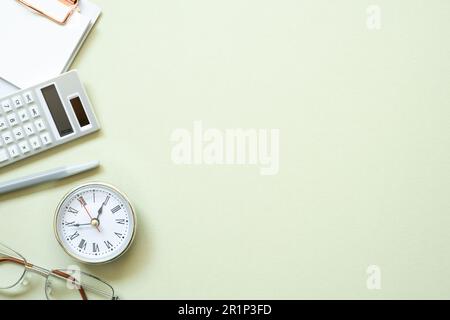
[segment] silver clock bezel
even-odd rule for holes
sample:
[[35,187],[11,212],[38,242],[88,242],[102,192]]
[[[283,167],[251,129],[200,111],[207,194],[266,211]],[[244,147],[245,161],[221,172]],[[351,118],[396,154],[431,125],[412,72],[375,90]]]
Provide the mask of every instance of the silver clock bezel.
[[[73,188],[65,194],[59,203],[55,211],[53,229],[54,227],[54,233],[57,241],[67,255],[80,262],[91,265],[99,265],[106,264],[112,262],[116,260],[126,253],[131,246],[134,241],[137,227],[137,221],[136,214],[134,208],[126,194],[119,190],[114,186],[110,184],[102,182],[88,182]],[[95,262],[85,260],[77,256],[71,252],[64,246],[63,242],[60,238],[57,229],[57,221],[59,214],[61,208],[66,199],[73,193],[80,189],[85,188],[90,186],[99,186],[107,188],[122,196],[129,206],[133,220],[133,227],[131,237],[125,249],[121,251],[118,255],[112,258],[105,261]]]

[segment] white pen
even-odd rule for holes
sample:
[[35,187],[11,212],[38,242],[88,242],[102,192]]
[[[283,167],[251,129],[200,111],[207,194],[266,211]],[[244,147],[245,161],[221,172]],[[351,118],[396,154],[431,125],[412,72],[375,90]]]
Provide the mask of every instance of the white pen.
[[10,192],[40,184],[52,181],[60,180],[71,176],[91,170],[97,168],[100,164],[98,160],[92,161],[82,164],[62,167],[55,169],[12,180],[0,184],[0,195]]

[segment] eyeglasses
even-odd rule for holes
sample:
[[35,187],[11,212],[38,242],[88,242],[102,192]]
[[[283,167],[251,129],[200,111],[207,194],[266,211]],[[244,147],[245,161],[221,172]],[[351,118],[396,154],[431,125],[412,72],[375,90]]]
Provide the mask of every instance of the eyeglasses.
[[44,2],[35,0],[15,0],[27,7],[36,13],[41,15],[59,24],[64,25],[68,20],[75,10],[79,10],[78,6],[79,2],[78,0],[56,0]]
[[118,300],[119,298],[114,294],[114,290],[110,285],[98,278],[75,269],[69,270],[55,269],[57,270],[48,270],[29,263],[23,256],[6,246],[0,243],[0,289],[11,289],[23,282],[27,272],[32,272],[46,278],[45,289],[45,295],[48,300]]

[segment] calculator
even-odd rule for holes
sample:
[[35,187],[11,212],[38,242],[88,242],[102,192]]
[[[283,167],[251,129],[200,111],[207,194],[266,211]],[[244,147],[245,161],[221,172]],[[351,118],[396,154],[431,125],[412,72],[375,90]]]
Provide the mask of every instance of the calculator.
[[100,128],[87,95],[76,71],[71,71],[57,77],[30,88],[24,89],[0,99],[0,168],[44,151],[94,132]]

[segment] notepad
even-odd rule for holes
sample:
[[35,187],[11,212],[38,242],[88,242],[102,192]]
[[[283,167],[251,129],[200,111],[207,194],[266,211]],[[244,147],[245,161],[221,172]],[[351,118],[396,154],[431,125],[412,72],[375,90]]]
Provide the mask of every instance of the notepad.
[[[80,12],[76,12],[71,16],[66,25],[60,25],[46,18],[31,11],[16,1],[4,1],[0,2],[0,38],[2,46],[0,53],[0,78],[19,88],[25,88],[44,81],[60,74],[68,69],[90,30],[100,14],[101,9],[86,0],[80,1]],[[3,91],[8,91],[8,84],[3,83]]]

